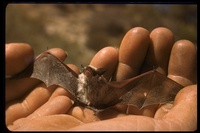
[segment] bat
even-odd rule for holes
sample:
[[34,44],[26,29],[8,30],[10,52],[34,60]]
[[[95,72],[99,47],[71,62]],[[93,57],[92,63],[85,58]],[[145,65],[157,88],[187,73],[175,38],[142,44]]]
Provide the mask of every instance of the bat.
[[146,72],[137,76],[126,80],[120,81],[107,81],[103,75],[106,70],[103,68],[96,68],[92,66],[83,67],[82,74],[77,74],[60,60],[49,52],[45,50],[33,63],[33,64],[26,69],[21,73],[17,76],[28,74],[31,78],[35,78],[43,81],[46,85],[48,87],[52,85],[56,85],[60,86],[64,88],[71,93],[74,97],[74,102],[79,105],[89,108],[95,111],[104,110],[108,108],[117,104],[123,104],[135,106],[139,109],[141,109],[146,106],[154,104],[162,104],[173,101],[175,97],[179,90],[183,88],[180,84],[168,78],[164,75],[158,72],[158,70],[156,69]]

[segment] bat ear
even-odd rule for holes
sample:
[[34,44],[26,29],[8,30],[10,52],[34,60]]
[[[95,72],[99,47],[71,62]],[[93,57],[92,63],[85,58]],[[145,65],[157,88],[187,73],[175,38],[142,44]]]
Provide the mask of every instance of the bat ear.
[[90,69],[88,70],[92,71],[94,77],[96,74],[100,76],[101,75],[103,75],[106,71],[106,69],[104,68],[97,68],[93,66],[89,65],[89,67],[88,65],[86,69]]
[[95,75],[99,75],[99,76],[104,74],[106,71],[106,69],[104,68],[98,68],[88,65],[90,66],[84,67],[82,67],[84,71],[85,75],[86,73],[90,73],[90,75],[95,76]]

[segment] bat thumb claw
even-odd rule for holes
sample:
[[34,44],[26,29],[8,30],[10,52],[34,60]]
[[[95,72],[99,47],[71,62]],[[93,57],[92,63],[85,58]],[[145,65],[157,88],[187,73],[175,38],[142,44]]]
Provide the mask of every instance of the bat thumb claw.
[[74,103],[74,100],[71,100],[72,105],[74,105],[75,101]]

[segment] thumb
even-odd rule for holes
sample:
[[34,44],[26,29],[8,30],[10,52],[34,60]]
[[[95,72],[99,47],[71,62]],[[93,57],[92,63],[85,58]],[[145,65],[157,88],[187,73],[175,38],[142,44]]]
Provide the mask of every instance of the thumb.
[[180,129],[185,130],[195,130],[197,127],[197,85],[192,85],[188,86],[179,91],[179,92],[175,98],[174,103],[174,105],[168,113],[166,113],[166,107],[164,106],[159,109],[159,112],[165,112],[165,115],[162,116],[163,120],[169,121],[175,124],[170,125],[174,127],[175,128],[179,127]]

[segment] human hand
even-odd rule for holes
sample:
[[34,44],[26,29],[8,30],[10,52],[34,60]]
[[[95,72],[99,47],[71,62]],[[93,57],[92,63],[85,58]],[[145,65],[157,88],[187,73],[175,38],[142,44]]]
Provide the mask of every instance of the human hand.
[[[47,89],[43,83],[36,79],[28,78],[24,78],[22,79],[18,79],[6,80],[6,124],[9,130],[45,130],[58,129],[62,130],[63,129],[60,123],[64,121],[65,125],[64,129],[67,129],[81,123],[81,121],[72,117],[69,115],[61,115],[67,113],[70,107],[71,107],[72,103],[69,97],[71,97],[69,93],[62,88],[56,86],[52,86]],[[6,75],[14,75],[20,72],[28,66],[33,60],[34,56],[33,49],[28,44],[16,43],[11,44],[6,44]],[[48,50],[53,54],[62,60],[63,60],[67,57],[66,53],[61,49],[55,48]],[[73,65],[69,65],[69,67],[78,73],[77,68]],[[65,123],[68,122],[68,125]],[[40,122],[36,121],[39,120]],[[56,127],[55,122],[57,125]]]
[[[177,130],[181,129],[186,130],[192,130],[196,129],[196,86],[190,86],[185,88],[177,95],[173,109],[169,110],[173,107],[169,104],[165,105],[157,109],[157,107],[153,106],[142,109],[141,111],[134,108],[129,111],[133,114],[141,114],[139,115],[130,115],[126,116],[118,111],[110,109],[103,113],[100,118],[95,117],[92,111],[88,109],[77,107],[69,109],[71,106],[71,101],[65,96],[71,97],[63,88],[51,89],[46,90],[43,86],[42,90],[46,92],[46,100],[42,100],[37,98],[33,99],[31,93],[33,93],[37,96],[42,96],[41,92],[36,92],[37,88],[33,90],[21,104],[13,104],[8,107],[11,108],[6,110],[7,118],[12,118],[11,123],[15,121],[13,125],[9,126],[10,129],[27,130],[33,129],[58,130],[70,129],[72,127],[76,130],[150,130]],[[194,69],[196,65],[194,61],[196,61],[196,50],[192,43],[185,41],[178,41],[171,50],[173,43],[173,35],[167,29],[159,28],[154,30],[150,35],[152,42],[148,51],[147,50],[149,42],[149,33],[145,30],[141,28],[134,28],[125,36],[118,52],[116,49],[109,47],[102,49],[93,59],[90,64],[94,66],[107,68],[108,72],[104,74],[106,78],[110,78],[114,71],[119,59],[119,63],[116,74],[115,79],[120,80],[125,79],[138,74],[140,70],[142,71],[146,71],[153,66],[159,66],[163,69],[163,73],[166,74],[168,68],[168,76],[181,84],[185,86],[195,83],[195,74]],[[24,105],[29,99],[28,106],[33,105],[29,102],[36,104],[37,102],[41,105],[32,107],[30,112],[25,114],[26,118],[20,117],[19,114],[17,119],[11,115],[12,109],[15,110],[17,105],[22,107],[17,109],[22,111],[25,106]],[[54,109],[58,102],[52,100],[50,99],[55,99],[62,96],[62,107]],[[180,47],[182,43],[182,48],[187,50],[185,55],[181,55]],[[180,111],[179,110],[187,104],[189,107]],[[173,61],[177,63],[177,59],[180,64],[174,65]],[[169,56],[170,57],[169,66],[167,68]],[[60,115],[64,112],[69,112],[65,115]],[[174,118],[178,113],[180,118]],[[156,47],[153,53],[152,46]],[[97,121],[101,120],[103,121],[98,122],[91,122],[93,121]],[[181,77],[173,76],[173,74],[180,76]],[[122,121],[127,124],[125,127]],[[173,51],[175,51],[176,55],[173,55]],[[156,57],[152,57],[155,52]],[[119,109],[123,113],[123,108]],[[170,127],[169,124],[175,124]],[[146,117],[143,115],[150,116],[152,117]],[[166,50],[164,52],[160,49]],[[172,51],[171,56],[170,55],[170,51]],[[189,52],[190,57],[187,56]],[[24,113],[20,111],[21,115]],[[90,122],[90,124],[83,124]],[[153,122],[156,125],[152,125]],[[178,51],[180,52],[177,56]],[[143,64],[144,59],[145,63]]]
[[[129,109],[129,113],[138,115],[132,115],[124,116],[119,113],[119,110],[124,113],[126,108],[119,108],[116,114],[116,109],[105,112],[102,117],[107,118],[114,116],[114,118],[75,127],[74,130],[145,130],[180,130],[195,130],[197,127],[197,86],[195,85],[196,81],[196,49],[193,43],[187,40],[180,40],[174,43],[174,38],[172,32],[165,28],[157,28],[152,31],[149,36],[148,31],[142,28],[138,28],[134,28],[127,32],[119,48],[119,52],[115,49],[110,47],[106,47],[98,53],[96,55],[93,59],[90,64],[98,68],[107,68],[108,72],[105,75],[108,79],[115,73],[114,79],[119,81],[125,79],[135,76],[145,71],[151,70],[153,66],[159,66],[164,74],[184,86],[185,86],[177,95],[174,102],[174,105],[170,104],[166,104],[161,106],[153,105],[146,107],[141,110],[133,107]],[[117,70],[114,73],[113,70]]]

